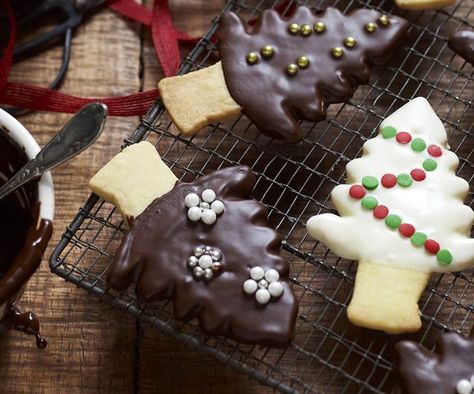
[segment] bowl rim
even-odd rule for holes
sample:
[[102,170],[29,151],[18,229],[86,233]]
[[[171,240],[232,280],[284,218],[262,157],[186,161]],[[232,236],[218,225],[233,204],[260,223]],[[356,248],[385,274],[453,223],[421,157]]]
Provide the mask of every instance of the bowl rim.
[[[18,143],[25,151],[28,158],[33,159],[40,150],[39,145],[29,131],[15,118],[4,110],[0,109],[0,125],[7,129],[10,137]],[[53,221],[54,217],[55,201],[54,186],[51,172],[47,171],[40,179],[38,183],[38,196],[40,204],[40,218]]]

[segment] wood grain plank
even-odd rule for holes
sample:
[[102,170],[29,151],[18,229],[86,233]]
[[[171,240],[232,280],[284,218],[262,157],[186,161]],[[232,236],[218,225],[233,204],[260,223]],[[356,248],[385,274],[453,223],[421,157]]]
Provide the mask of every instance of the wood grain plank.
[[[37,350],[31,338],[12,332],[0,339],[0,379],[3,393],[18,393],[25,392],[46,393],[73,392],[90,393],[131,392],[133,385],[133,356],[134,322],[106,305],[89,298],[86,293],[50,273],[48,265],[45,260],[41,268],[31,281],[22,303],[23,308],[35,310],[42,320],[42,332],[49,342],[49,346],[44,350]],[[109,11],[105,10],[91,17],[75,34],[70,68],[62,90],[75,95],[95,97],[127,94],[138,91],[140,84],[140,30],[138,26]],[[138,118],[109,118],[103,135],[93,148],[55,171],[54,176],[56,191],[56,210],[55,231],[48,255],[73,216],[89,193],[86,186],[88,180],[119,148],[123,140],[135,128]],[[51,79],[59,65],[61,49],[55,48],[15,67],[11,80],[45,85]],[[55,134],[70,115],[36,113],[20,118],[42,145]]]

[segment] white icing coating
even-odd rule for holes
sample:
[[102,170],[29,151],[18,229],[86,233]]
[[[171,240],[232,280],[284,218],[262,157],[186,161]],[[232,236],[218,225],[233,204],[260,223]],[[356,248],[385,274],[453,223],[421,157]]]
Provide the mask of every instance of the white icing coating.
[[[454,172],[458,165],[458,158],[454,153],[447,150],[447,135],[442,123],[426,100],[420,97],[409,102],[385,120],[380,127],[393,126],[399,131],[405,131],[411,134],[413,138],[422,138],[428,146],[434,144],[443,148],[441,157],[433,158],[425,151],[417,153],[411,149],[410,144],[404,145],[397,142],[395,138],[385,139],[380,135],[364,143],[363,156],[347,164],[347,184],[335,187],[331,194],[331,199],[340,216],[325,214],[314,216],[307,222],[307,231],[311,236],[327,245],[333,252],[346,259],[367,261],[426,272],[459,271],[474,266],[474,240],[469,237],[474,218],[473,210],[462,203],[469,190],[469,184],[463,179],[455,176]],[[409,239],[402,237],[397,230],[392,230],[381,220],[374,218],[372,211],[362,208],[360,200],[350,197],[349,190],[352,184],[361,184],[364,176],[371,175],[379,179],[386,173],[397,175],[401,173],[408,173],[415,168],[422,168],[422,162],[429,157],[433,159],[439,164],[435,171],[426,171],[426,179],[407,188],[400,187],[386,188],[381,185],[376,189],[367,193],[377,198],[380,204],[386,205],[392,213],[400,216],[403,222],[413,224],[415,228],[438,242],[442,249],[448,249],[454,258],[450,265],[440,265],[435,255],[430,254],[422,247],[414,247]]]

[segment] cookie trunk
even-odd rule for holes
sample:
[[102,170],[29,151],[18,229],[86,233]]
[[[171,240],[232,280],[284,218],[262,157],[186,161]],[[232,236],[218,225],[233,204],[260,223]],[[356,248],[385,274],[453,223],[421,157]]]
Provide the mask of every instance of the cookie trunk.
[[221,61],[214,65],[203,69],[186,74],[162,79],[158,84],[162,100],[170,116],[175,124],[183,134],[188,135],[194,134],[210,123],[221,121],[238,116],[241,111],[240,106],[234,101],[229,92],[225,81]]
[[354,325],[384,331],[390,334],[417,332],[421,327],[421,322],[418,302],[430,278],[430,273],[421,272],[394,267],[361,260],[358,265],[353,296],[347,311],[348,318]]

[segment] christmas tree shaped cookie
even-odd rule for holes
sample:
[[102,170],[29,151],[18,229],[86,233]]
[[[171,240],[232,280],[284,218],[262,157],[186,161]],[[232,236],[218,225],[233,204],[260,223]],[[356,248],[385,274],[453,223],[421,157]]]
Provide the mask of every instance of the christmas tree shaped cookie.
[[470,394],[474,393],[474,329],[470,337],[466,338],[454,332],[443,334],[433,354],[418,343],[411,341],[401,341],[396,346],[400,383],[403,394]]
[[245,27],[235,13],[227,12],[221,17],[219,31],[221,62],[211,67],[182,76],[163,79],[158,85],[164,103],[174,122],[183,133],[191,135],[210,122],[234,116],[242,111],[262,132],[272,137],[292,142],[298,141],[303,135],[297,120],[320,121],[326,117],[326,111],[329,104],[343,102],[351,98],[358,85],[368,83],[370,76],[370,65],[383,65],[404,40],[409,24],[399,17],[385,15],[373,10],[359,9],[346,16],[335,8],[328,8],[323,12],[315,14],[307,7],[301,6],[290,16],[284,19],[275,11],[267,9],[257,23]]
[[[127,149],[111,161],[91,182],[93,190],[122,207],[131,206],[136,211],[137,204],[127,204],[120,199],[131,199],[136,192],[138,204],[142,204],[142,211],[132,221],[131,228],[118,250],[108,272],[108,284],[115,289],[122,290],[135,282],[138,295],[147,302],[165,299],[173,300],[175,318],[184,322],[197,317],[203,331],[208,334],[226,336],[243,342],[279,347],[286,346],[292,338],[297,311],[297,301],[288,283],[289,263],[279,256],[281,237],[267,225],[267,212],[265,207],[249,197],[257,178],[246,166],[231,167],[216,171],[189,183],[178,182],[167,191],[146,182],[135,187],[132,195],[119,190],[129,190],[130,181],[122,176],[118,185],[116,174],[124,172],[120,168],[127,165],[122,156],[129,158],[128,149],[135,149],[134,159],[147,156],[143,148],[149,149],[150,143],[143,142]],[[156,187],[158,197],[148,205],[141,202],[142,188],[148,189]],[[167,168],[165,164],[155,158],[155,165]],[[164,176],[163,183],[171,186],[170,177]],[[142,166],[144,170],[149,166],[148,162]],[[160,158],[153,147],[155,157]],[[160,172],[167,173],[162,167]]]
[[413,332],[422,327],[417,303],[427,283],[431,272],[459,271],[474,266],[474,240],[469,238],[474,216],[472,209],[462,203],[469,190],[468,183],[454,174],[458,164],[458,157],[447,148],[447,135],[442,124],[425,98],[416,98],[387,118],[380,126],[380,135],[364,143],[363,156],[350,162],[347,166],[347,184],[338,186],[332,191],[331,199],[340,216],[325,214],[314,216],[307,222],[307,231],[314,238],[324,243],[335,253],[344,258],[359,261],[353,297],[347,311],[350,322],[365,327],[383,330],[390,333]]

